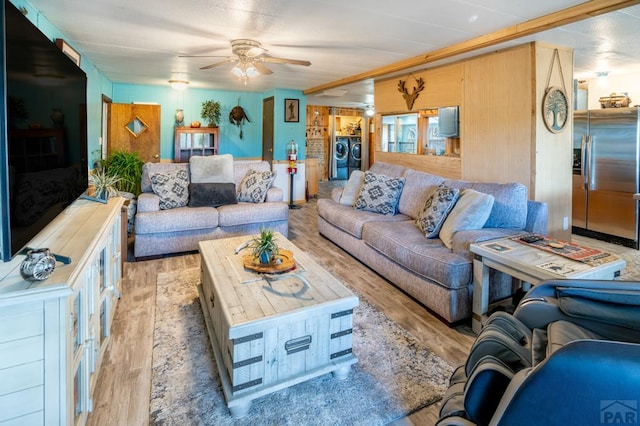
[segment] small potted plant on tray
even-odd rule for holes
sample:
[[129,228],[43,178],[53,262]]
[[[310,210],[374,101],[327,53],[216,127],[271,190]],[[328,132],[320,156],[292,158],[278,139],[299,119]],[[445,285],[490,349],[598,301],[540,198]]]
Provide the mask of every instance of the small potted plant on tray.
[[273,230],[263,228],[260,233],[260,235],[253,238],[249,246],[252,250],[253,257],[259,260],[261,264],[271,264],[278,253],[278,249]]

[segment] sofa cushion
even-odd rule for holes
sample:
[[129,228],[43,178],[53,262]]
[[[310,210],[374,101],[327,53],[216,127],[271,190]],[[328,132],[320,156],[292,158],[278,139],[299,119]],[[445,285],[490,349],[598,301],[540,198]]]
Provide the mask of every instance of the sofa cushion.
[[424,234],[426,238],[436,238],[439,234],[442,226],[450,211],[454,208],[459,196],[459,189],[455,188],[451,188],[441,185],[435,189],[425,203],[422,210],[416,219],[415,222],[418,227]]
[[260,203],[264,202],[267,194],[267,191],[272,184],[275,178],[275,173],[271,171],[262,171],[250,170],[242,181],[238,190],[237,200],[245,202]]
[[494,203],[491,213],[484,226],[488,228],[501,228],[524,229],[526,225],[527,213],[527,201],[528,191],[525,185],[518,183],[508,183],[504,184],[496,183],[485,183],[454,180],[445,180],[447,186],[463,189],[473,189],[477,191],[492,195],[494,198]]
[[172,173],[178,170],[184,170],[187,172],[187,176],[190,182],[189,163],[155,163],[149,162],[144,164],[142,169],[141,184],[141,192],[153,192],[153,190],[150,178],[150,174],[155,173]]
[[399,212],[407,215],[413,218],[417,218],[424,206],[428,197],[429,197],[435,188],[445,180],[443,177],[424,172],[417,171],[412,169],[407,169],[403,177],[405,177],[405,184],[399,201],[398,208]]
[[494,199],[492,195],[487,194],[470,189],[466,189],[460,192],[460,197],[451,211],[446,218],[439,233],[440,238],[449,249],[453,249],[453,235],[457,232],[462,230],[481,229],[487,221],[493,207]]
[[405,179],[392,177],[367,171],[366,170],[363,184],[354,206],[358,210],[363,210],[388,215],[395,215],[397,212],[397,205],[404,185]]
[[217,208],[218,214],[218,226],[225,227],[269,222],[276,221],[287,220],[289,212],[289,208],[287,204],[283,203],[265,203],[258,205],[251,203],[246,203],[242,202],[237,204],[231,204],[223,206]]
[[364,179],[364,172],[358,170],[354,170],[351,174],[344,188],[343,188],[341,196],[339,200],[340,204],[353,206],[360,192]]
[[235,160],[234,163],[234,177],[235,183],[237,188],[239,188],[247,173],[253,170],[256,171],[268,171],[272,170],[270,163],[266,161],[244,160]]
[[237,203],[236,194],[236,188],[234,183],[189,183],[189,198],[188,207],[203,207],[207,206],[212,207],[218,207],[224,205]]
[[140,235],[145,234],[164,233],[208,229],[215,229],[218,225],[218,212],[216,208],[208,207],[180,207],[172,210],[170,214],[160,211],[153,212],[137,213],[135,221],[135,232]]
[[409,219],[407,216],[401,214],[390,216],[371,212],[356,210],[351,206],[342,205],[330,199],[324,199],[322,198],[317,200],[317,207],[318,215],[322,217],[328,222],[333,225],[356,238],[361,239],[363,226],[366,223],[371,221],[386,222],[390,222],[405,221]]
[[368,170],[374,173],[381,174],[392,177],[403,177],[408,169],[406,167],[394,164],[382,162],[375,162]]
[[472,282],[472,261],[462,256],[452,252],[438,239],[426,239],[420,230],[415,225],[413,220],[398,222],[370,222],[365,224],[363,228],[362,237],[365,243],[387,257],[426,279],[433,281],[447,288],[465,288]]
[[189,165],[192,183],[234,183],[234,173],[233,158],[231,154],[221,154],[223,155],[200,156],[191,156],[189,160]]
[[154,173],[150,174],[150,178],[152,185],[153,192],[157,194],[160,198],[159,206],[161,210],[171,209],[179,207],[183,207],[187,205],[189,195],[188,190],[189,181],[186,170],[182,169],[177,169],[172,172],[166,173]]

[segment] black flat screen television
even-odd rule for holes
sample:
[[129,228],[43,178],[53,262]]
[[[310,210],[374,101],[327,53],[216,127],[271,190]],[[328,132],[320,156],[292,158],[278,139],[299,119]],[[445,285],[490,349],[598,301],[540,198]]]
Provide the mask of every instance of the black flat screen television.
[[3,163],[2,190],[8,206],[3,206],[3,228],[2,260],[8,261],[25,247],[29,241],[88,188],[86,103],[87,87],[86,74],[12,4],[4,0],[5,84],[4,106],[6,114],[5,131],[2,135],[4,164]]

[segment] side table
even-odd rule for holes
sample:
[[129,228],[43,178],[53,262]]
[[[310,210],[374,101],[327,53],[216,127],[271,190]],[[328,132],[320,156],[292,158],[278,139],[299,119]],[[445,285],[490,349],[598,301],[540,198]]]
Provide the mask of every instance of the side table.
[[487,317],[489,302],[490,270],[494,269],[529,284],[535,285],[545,280],[564,278],[596,279],[609,280],[618,277],[622,269],[626,266],[626,262],[619,258],[600,265],[594,266],[552,253],[506,238],[502,238],[481,243],[470,244],[470,250],[474,254],[473,269],[473,287],[472,326],[474,333],[479,333]]

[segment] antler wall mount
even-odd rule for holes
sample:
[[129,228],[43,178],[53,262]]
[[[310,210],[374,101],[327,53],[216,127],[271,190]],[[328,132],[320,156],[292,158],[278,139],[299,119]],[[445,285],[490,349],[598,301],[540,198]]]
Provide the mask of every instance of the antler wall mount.
[[398,85],[398,91],[402,93],[407,105],[407,110],[412,110],[415,101],[419,95],[419,94],[425,87],[425,80],[421,77],[417,79],[412,76],[416,82],[418,86],[414,86],[412,91],[413,92],[409,93],[406,87],[406,80],[399,80]]

